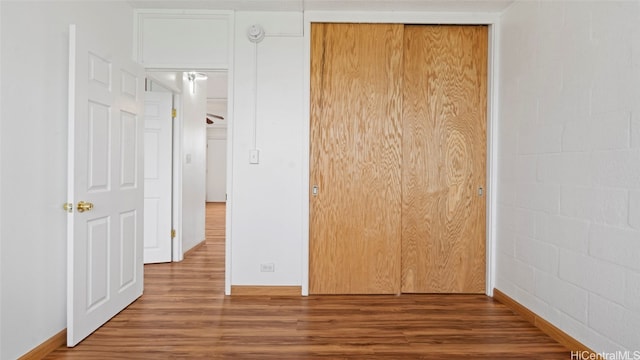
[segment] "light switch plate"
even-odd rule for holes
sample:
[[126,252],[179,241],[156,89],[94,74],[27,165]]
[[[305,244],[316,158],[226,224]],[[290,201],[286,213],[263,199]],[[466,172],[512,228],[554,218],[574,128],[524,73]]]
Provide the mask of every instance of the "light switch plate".
[[258,164],[259,162],[259,150],[257,149],[252,149],[251,151],[250,149],[250,154],[249,163],[252,164]]

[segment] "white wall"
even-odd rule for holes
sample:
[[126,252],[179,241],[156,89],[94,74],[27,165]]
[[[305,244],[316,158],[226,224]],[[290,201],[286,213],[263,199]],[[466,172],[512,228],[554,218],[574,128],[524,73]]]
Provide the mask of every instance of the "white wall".
[[[228,114],[227,107],[228,103],[227,96],[227,79],[226,72],[224,74],[216,73],[209,73],[207,101],[207,113],[221,116],[225,119],[218,119],[206,116],[215,123],[207,125],[207,157],[206,202],[226,202],[227,184],[227,132]],[[217,79],[212,79],[212,75],[221,78],[222,82]]]
[[[302,242],[301,205],[302,161],[303,145],[301,140],[303,121],[309,121],[302,118],[303,90],[303,60],[302,13],[237,12],[235,20],[234,87],[234,116],[230,121],[233,151],[232,165],[233,187],[230,195],[232,236],[231,260],[231,285],[301,285],[301,250]],[[267,37],[257,45],[249,41],[245,35],[248,27],[254,24],[261,24],[266,31]],[[249,164],[249,152],[253,145],[254,123],[254,106],[257,106],[256,137],[257,147],[260,151],[260,164]],[[275,272],[260,273],[260,263],[275,263]],[[254,101],[256,50],[257,54],[257,105]]]
[[[3,68],[2,63],[3,63],[2,56],[3,49],[1,45],[3,42],[2,30],[3,28],[2,23],[3,15],[2,17],[3,8],[0,3],[0,84],[4,83],[3,82],[2,77]],[[0,134],[0,204],[2,204],[2,188],[3,190],[2,183],[2,137]],[[3,309],[2,304],[3,294],[1,283],[2,279],[2,267],[0,264],[0,324],[3,323],[2,310]],[[2,218],[2,208],[0,205],[0,262],[2,258]],[[2,110],[2,88],[0,85],[0,130],[4,113]],[[3,332],[2,326],[0,325],[0,356],[2,356]]]
[[497,274],[496,287],[596,351],[640,350],[640,306],[640,26],[640,2],[574,1],[569,2],[519,1],[507,9],[502,17],[500,49],[500,94]]
[[228,105],[228,101],[226,98],[210,99],[210,97],[207,101],[207,113],[218,115],[224,117],[224,120],[212,118],[210,119],[214,121],[214,124],[209,125],[208,128],[215,127],[222,127],[222,126],[226,127],[227,123],[228,115],[227,107]]
[[206,187],[206,106],[207,88],[205,79],[195,80],[196,87],[193,93],[190,83],[184,74],[182,89],[182,115],[180,115],[182,123],[182,140],[183,144],[182,163],[182,244],[184,253],[205,239],[205,209]]
[[1,315],[0,359],[14,359],[66,328],[66,214],[60,207],[66,200],[67,85],[68,63],[68,24],[78,23],[78,31],[91,31],[113,47],[121,47],[130,53],[132,48],[132,11],[128,4],[121,2],[11,2],[1,1],[2,90],[0,170],[3,176],[1,185],[2,201],[0,207],[2,227],[0,231],[2,252],[0,261]]
[[207,166],[206,189],[206,202],[226,202],[226,198],[227,188],[226,184],[227,176],[227,150],[228,146],[227,139],[227,131],[226,126],[214,127],[207,127]]

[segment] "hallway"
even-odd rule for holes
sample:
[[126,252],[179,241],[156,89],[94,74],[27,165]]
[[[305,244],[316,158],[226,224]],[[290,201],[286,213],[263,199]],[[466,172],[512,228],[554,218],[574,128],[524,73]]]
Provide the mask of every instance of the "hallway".
[[507,308],[485,296],[471,295],[333,296],[287,297],[272,298],[236,296],[232,298],[224,296],[224,236],[225,206],[221,203],[207,203],[206,243],[192,252],[180,263],[145,265],[145,288],[143,296],[74,348],[59,348],[45,359],[301,359],[570,359],[570,352]]

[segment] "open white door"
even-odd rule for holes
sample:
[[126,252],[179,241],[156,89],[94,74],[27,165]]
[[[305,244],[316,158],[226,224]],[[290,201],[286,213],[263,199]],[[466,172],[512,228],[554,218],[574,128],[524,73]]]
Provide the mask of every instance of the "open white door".
[[69,51],[69,101],[68,202],[65,206],[68,212],[67,346],[75,345],[140,296],[143,290],[143,124],[142,112],[144,85],[144,70],[130,59],[130,54],[102,47],[100,43],[89,39],[89,35],[71,24]]
[[172,94],[163,92],[145,92],[144,111],[145,124],[144,137],[144,223],[144,263],[151,263],[170,262],[172,253],[172,210],[171,206],[172,196],[172,100]]

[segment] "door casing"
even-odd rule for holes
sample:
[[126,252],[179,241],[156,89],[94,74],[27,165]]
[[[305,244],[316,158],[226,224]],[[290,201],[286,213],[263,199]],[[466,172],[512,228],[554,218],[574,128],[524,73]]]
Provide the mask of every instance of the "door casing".
[[[303,118],[308,119],[303,123],[302,142],[310,145],[310,124],[311,34],[311,22],[341,23],[389,23],[412,24],[445,24],[468,25],[488,25],[488,47],[487,112],[486,205],[486,284],[485,295],[493,296],[495,266],[494,260],[496,231],[495,226],[495,215],[497,211],[497,196],[494,190],[497,182],[497,116],[498,102],[497,96],[498,90],[498,41],[500,33],[499,14],[404,12],[344,12],[336,13],[320,11],[312,11],[304,13],[305,60],[303,106],[304,111]],[[303,163],[303,193],[301,197],[302,205],[302,263],[301,276],[302,280],[301,287],[303,296],[309,296],[309,249],[310,209],[309,200],[311,195],[310,172],[310,157],[309,146],[306,146],[302,155]]]

